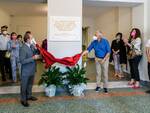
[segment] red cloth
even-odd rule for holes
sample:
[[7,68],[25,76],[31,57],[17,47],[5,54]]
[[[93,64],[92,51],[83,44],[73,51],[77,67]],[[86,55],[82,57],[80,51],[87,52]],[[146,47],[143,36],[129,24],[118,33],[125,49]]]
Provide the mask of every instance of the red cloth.
[[52,65],[57,62],[58,63],[63,64],[67,66],[73,66],[78,62],[80,58],[82,53],[77,54],[71,57],[66,57],[59,59],[61,58],[55,58],[53,55],[42,48],[37,44],[36,45],[36,46],[40,52],[44,59],[46,64],[45,67],[47,68],[51,66]]

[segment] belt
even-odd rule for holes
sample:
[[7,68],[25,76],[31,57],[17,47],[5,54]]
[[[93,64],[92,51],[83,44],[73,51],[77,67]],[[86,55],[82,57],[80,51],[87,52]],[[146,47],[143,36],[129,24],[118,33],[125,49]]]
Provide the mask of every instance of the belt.
[[102,61],[104,59],[102,58],[95,57],[95,61]]
[[104,59],[104,57],[103,57],[97,57],[95,58]]

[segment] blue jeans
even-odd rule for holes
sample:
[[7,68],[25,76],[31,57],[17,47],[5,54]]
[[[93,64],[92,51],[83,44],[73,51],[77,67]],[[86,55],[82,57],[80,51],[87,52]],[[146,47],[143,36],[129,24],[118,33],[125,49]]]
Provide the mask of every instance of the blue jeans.
[[19,57],[12,56],[10,60],[11,60],[11,64],[12,72],[13,81],[17,81],[16,70],[17,72],[17,66],[19,70],[19,75],[21,71],[21,64],[19,62]]
[[120,61],[120,55],[118,54],[113,54],[113,59],[114,63],[115,73],[122,73],[122,71]]

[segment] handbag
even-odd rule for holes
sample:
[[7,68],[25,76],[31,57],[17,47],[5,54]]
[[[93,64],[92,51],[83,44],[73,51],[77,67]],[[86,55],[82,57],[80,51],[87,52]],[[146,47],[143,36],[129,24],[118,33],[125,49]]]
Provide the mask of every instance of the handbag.
[[10,58],[11,56],[11,54],[8,50],[5,55],[5,58]]
[[135,49],[131,49],[131,51],[130,49],[127,55],[128,60],[129,59],[133,59],[137,56],[142,55],[142,52]]

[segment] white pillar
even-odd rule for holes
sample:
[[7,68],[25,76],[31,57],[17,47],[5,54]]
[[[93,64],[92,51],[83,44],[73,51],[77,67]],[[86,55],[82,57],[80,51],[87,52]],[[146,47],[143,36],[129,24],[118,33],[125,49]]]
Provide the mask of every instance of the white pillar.
[[141,80],[145,81],[149,81],[148,75],[147,64],[147,60],[145,52],[145,44],[150,37],[150,24],[149,20],[150,18],[150,14],[148,13],[150,9],[150,1],[148,0],[144,0],[144,4],[133,8],[132,13],[132,27],[135,27],[140,28],[141,32],[142,30],[143,38],[142,36],[143,40],[143,45],[142,43],[143,51],[143,57],[139,67],[140,75]]
[[[65,57],[72,56],[82,51],[82,16],[82,0],[48,0],[48,51],[52,53],[55,57],[60,58]],[[62,69],[61,67],[62,70],[64,66],[61,65]]]
[[144,55],[143,66],[141,68],[143,69],[143,73],[142,80],[149,81],[148,73],[147,64],[147,60],[145,52],[145,45],[148,39],[150,39],[150,20],[149,22],[150,18],[150,12],[149,14],[150,6],[150,0],[144,0],[144,41],[143,39],[144,45],[143,43],[144,49]]

